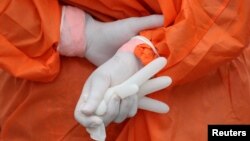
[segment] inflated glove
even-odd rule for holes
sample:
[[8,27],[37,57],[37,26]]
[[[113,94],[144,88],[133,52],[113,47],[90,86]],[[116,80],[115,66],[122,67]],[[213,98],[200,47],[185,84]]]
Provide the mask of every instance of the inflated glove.
[[107,23],[98,21],[91,17],[91,16],[80,9],[74,7],[68,6],[63,6],[63,10],[62,14],[61,25],[60,41],[57,49],[61,55],[70,56],[86,57],[89,61],[98,66],[102,64],[112,57],[121,46],[125,43],[131,38],[136,35],[141,31],[147,29],[163,26],[163,15],[154,15],[142,17],[134,17]]

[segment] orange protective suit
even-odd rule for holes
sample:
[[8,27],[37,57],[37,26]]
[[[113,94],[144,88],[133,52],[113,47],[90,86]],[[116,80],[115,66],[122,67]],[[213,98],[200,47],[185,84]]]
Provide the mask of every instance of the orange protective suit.
[[[113,124],[108,127],[107,140],[114,141],[137,141],[141,140],[168,141],[201,141],[207,139],[207,124],[250,124],[250,50],[248,46],[250,38],[250,0],[244,0],[125,0],[97,0],[93,1],[75,0],[63,0],[63,4],[70,4],[81,8],[103,22],[135,16],[140,16],[163,12],[165,19],[165,27],[140,32],[152,41],[158,50],[160,55],[168,57],[168,66],[158,75],[169,75],[175,80],[171,88],[152,94],[152,97],[167,102],[171,108],[169,113],[164,115],[156,114],[145,111],[141,111],[134,117],[121,124]],[[0,140],[9,141],[18,140],[90,140],[89,136],[79,124],[73,119],[73,112],[85,81],[95,67],[84,59],[60,57],[55,49],[59,40],[59,32],[61,9],[57,0],[26,0],[22,1],[8,0],[1,0],[0,5],[0,66],[6,71],[0,70]],[[144,61],[151,57],[147,50],[142,51],[140,58]]]

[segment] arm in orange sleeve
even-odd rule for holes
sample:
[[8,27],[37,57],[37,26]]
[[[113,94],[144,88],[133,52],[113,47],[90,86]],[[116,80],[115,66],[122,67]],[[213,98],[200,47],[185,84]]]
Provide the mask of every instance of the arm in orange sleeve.
[[[187,0],[183,0],[180,9],[174,18],[169,18],[168,14],[176,13],[175,8],[164,8],[172,5],[165,6],[167,4],[159,0],[163,12],[165,17],[165,27],[141,32],[141,34],[151,40],[160,55],[168,58],[168,66],[158,75],[169,75],[173,80],[173,85],[179,84],[198,79],[205,75],[209,72],[223,64],[237,57],[249,43],[249,25],[250,20],[249,16],[250,10],[250,1],[246,0],[239,1],[221,0],[220,1],[214,0],[197,0],[191,1]],[[152,59],[152,53],[148,53],[148,49],[143,49],[143,46],[137,46],[135,53],[142,61],[147,62],[149,61],[146,59]]]
[[59,71],[59,55],[56,51],[56,47],[59,39],[60,31],[60,25],[61,9],[59,4],[57,0],[27,0],[23,1],[1,0],[0,5],[0,67],[9,72],[16,77],[36,81],[41,81],[45,82],[53,80],[56,76]]

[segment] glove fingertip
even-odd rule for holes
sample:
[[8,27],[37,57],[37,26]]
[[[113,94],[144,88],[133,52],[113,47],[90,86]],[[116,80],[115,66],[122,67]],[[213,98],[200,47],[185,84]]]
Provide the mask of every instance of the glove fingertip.
[[168,105],[164,103],[159,103],[158,107],[159,107],[158,111],[156,112],[164,114],[169,112],[170,109]]
[[130,117],[134,117],[135,116],[137,112],[137,107],[136,109],[131,111],[128,116]]
[[95,115],[101,116],[105,114],[107,109],[107,107],[105,101],[102,101],[98,107],[95,113],[97,114]]
[[171,77],[167,76],[162,76],[163,80],[162,78],[162,83],[164,83],[165,87],[165,88],[171,85],[172,84],[172,80]]
[[162,113],[167,113],[171,110],[170,109],[168,105],[164,105],[166,106],[164,110],[163,109]]
[[82,113],[88,115],[90,115],[94,113],[94,109],[92,105],[91,104],[87,104],[84,106],[83,107],[81,110]]

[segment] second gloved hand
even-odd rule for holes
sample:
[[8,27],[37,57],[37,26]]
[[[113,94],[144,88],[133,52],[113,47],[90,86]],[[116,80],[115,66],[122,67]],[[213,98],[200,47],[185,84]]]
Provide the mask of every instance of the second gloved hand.
[[79,9],[75,7],[69,6],[63,6],[62,19],[61,18],[60,41],[57,50],[61,55],[70,56],[86,57],[90,62],[98,66],[102,64],[112,57],[121,46],[125,43],[131,38],[136,35],[141,31],[144,30],[163,26],[163,15],[153,15],[142,17],[134,17],[115,21],[111,22],[101,22],[95,19],[90,15]]
[[105,22],[100,22],[94,19],[89,15],[86,14],[86,39],[87,45],[86,47],[85,56],[89,61],[98,66],[102,64],[112,57],[120,47],[130,39],[135,36],[141,31],[147,29],[155,28],[158,27],[163,26],[163,16],[159,15],[154,15],[142,17],[137,17],[129,18],[112,22],[104,23]]

